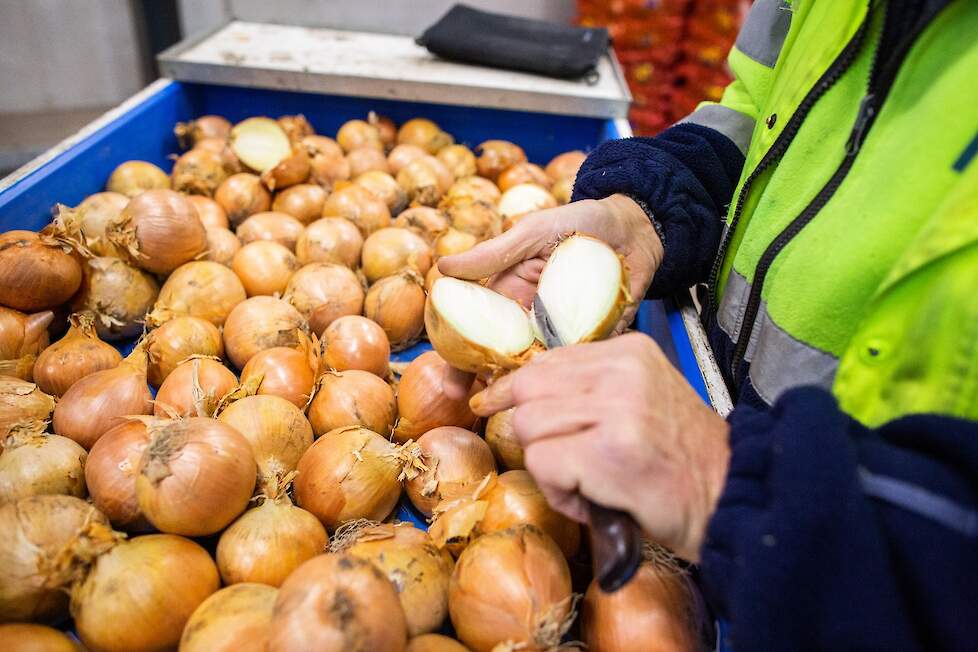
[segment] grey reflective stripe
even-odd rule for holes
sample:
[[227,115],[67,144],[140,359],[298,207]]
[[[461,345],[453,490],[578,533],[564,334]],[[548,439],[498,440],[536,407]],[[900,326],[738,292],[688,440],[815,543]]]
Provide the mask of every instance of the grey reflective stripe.
[[936,522],[969,538],[978,538],[978,512],[930,490],[894,477],[876,474],[863,467],[858,467],[858,476],[863,492],[872,497],[882,500]]
[[735,47],[744,54],[762,65],[773,68],[780,53],[791,22],[791,7],[783,0],[756,0],[748,14],[735,42]]
[[740,112],[719,104],[707,104],[697,109],[691,114],[682,119],[680,123],[689,123],[696,124],[716,130],[728,137],[745,156],[750,143],[755,122],[752,118]]
[[717,316],[719,324],[724,333],[734,341],[738,340],[750,291],[750,285],[742,275],[732,269],[729,275],[727,283],[724,289]]

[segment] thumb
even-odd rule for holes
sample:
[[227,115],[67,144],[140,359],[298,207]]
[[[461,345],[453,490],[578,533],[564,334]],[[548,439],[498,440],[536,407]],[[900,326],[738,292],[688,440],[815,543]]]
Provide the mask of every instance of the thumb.
[[553,238],[555,224],[551,216],[531,215],[518,222],[514,227],[498,236],[480,243],[468,251],[439,259],[438,268],[445,275],[463,279],[476,280],[489,277],[528,259],[534,258],[542,252]]

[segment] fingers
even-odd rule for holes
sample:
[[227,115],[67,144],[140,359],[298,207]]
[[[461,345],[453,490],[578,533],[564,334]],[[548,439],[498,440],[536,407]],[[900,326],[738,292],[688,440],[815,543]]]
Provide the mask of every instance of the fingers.
[[487,417],[507,409],[514,405],[512,392],[513,374],[509,374],[498,379],[485,389],[472,397],[469,402],[470,409],[478,416]]
[[533,298],[536,293],[536,287],[543,269],[545,262],[542,258],[533,258],[519,263],[514,266],[495,275],[489,282],[489,287],[495,291],[516,301],[528,308],[532,303]]
[[442,381],[442,390],[445,396],[452,400],[461,400],[468,396],[470,390],[475,379],[475,374],[461,371],[452,367],[448,366]]
[[496,237],[481,243],[466,252],[441,258],[438,262],[439,269],[444,275],[471,280],[486,278],[508,269],[518,263],[535,257],[545,250],[555,237],[553,218],[546,215],[547,210],[526,217],[509,230]]
[[524,448],[537,441],[555,436],[575,434],[592,427],[596,424],[598,414],[588,400],[586,395],[566,396],[542,399],[521,404],[514,410],[512,423],[514,431]]

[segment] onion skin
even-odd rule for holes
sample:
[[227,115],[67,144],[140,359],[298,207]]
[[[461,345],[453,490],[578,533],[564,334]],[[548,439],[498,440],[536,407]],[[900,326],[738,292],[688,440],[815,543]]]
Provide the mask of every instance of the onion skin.
[[151,385],[158,388],[163,382],[178,366],[193,355],[204,356],[223,357],[224,351],[222,336],[220,330],[210,322],[202,318],[190,316],[179,316],[165,322],[146,336],[146,349],[148,357],[148,379]]
[[400,213],[393,223],[394,227],[411,229],[420,235],[429,243],[433,243],[438,236],[450,227],[450,223],[446,215],[440,210],[425,206],[416,206],[408,209]]
[[132,263],[149,272],[160,274],[169,274],[181,265],[192,260],[206,249],[206,232],[192,203],[184,196],[171,190],[149,190],[133,198],[117,219],[107,227],[107,236],[110,242],[127,252]]
[[435,259],[464,252],[474,247],[479,242],[479,238],[473,234],[464,232],[454,228],[449,228],[436,239],[434,245]]
[[231,123],[223,117],[215,115],[205,115],[187,122],[178,122],[174,128],[174,132],[181,146],[186,149],[194,147],[202,140],[209,138],[228,139],[231,129]]
[[512,417],[515,408],[511,408],[495,414],[487,419],[485,431],[485,439],[499,464],[509,470],[521,470],[525,469],[523,449],[513,430]]
[[226,587],[212,594],[193,612],[184,629],[179,648],[180,652],[264,652],[268,641],[272,612],[277,595],[277,589],[263,584],[245,583]]
[[222,326],[234,308],[247,299],[244,287],[233,271],[222,265],[211,261],[195,261],[181,266],[171,274],[160,290],[155,309],[165,312],[190,315],[206,319],[216,326]]
[[364,239],[356,225],[344,218],[331,217],[320,219],[310,224],[299,237],[296,244],[296,255],[301,264],[305,265],[315,262],[336,263],[352,268],[358,267]]
[[505,193],[508,189],[517,185],[525,183],[533,183],[549,190],[553,183],[553,179],[538,165],[524,161],[513,165],[502,172],[497,179],[497,183],[501,191]]
[[376,230],[390,225],[391,221],[390,211],[386,204],[362,186],[355,184],[351,184],[335,190],[326,200],[323,209],[323,217],[342,217],[348,219],[356,225],[365,238]]
[[286,495],[274,500],[266,500],[258,507],[248,510],[223,532],[217,546],[216,559],[223,582],[228,585],[244,582],[263,584],[278,588],[294,570],[305,561],[323,553],[328,543],[328,536],[322,524],[309,512],[293,505]]
[[189,536],[202,536],[219,532],[244,511],[253,493],[257,468],[249,442],[232,427],[216,420],[195,417],[177,421],[159,420],[150,424],[151,440],[140,461],[136,484],[137,499],[141,511],[160,531]]
[[436,206],[454,182],[454,177],[449,169],[438,159],[432,156],[427,156],[413,161],[399,171],[397,175],[397,182],[406,192],[412,203],[429,206]]
[[106,187],[106,191],[119,193],[131,198],[145,191],[170,188],[170,178],[162,169],[148,162],[135,160],[125,162],[116,167],[110,175]]
[[250,359],[241,372],[241,384],[261,375],[261,380],[257,394],[281,397],[301,409],[305,407],[312,395],[318,369],[317,360],[307,352],[285,347],[276,347],[259,352]]
[[[388,174],[385,166],[384,170],[369,170],[355,176],[354,183],[362,186],[368,190],[387,205],[392,215],[398,215],[407,205],[408,198],[406,193],[392,176]],[[367,150],[372,152],[375,150]]]
[[231,147],[227,138],[217,138],[214,137],[202,139],[194,145],[194,149],[205,150],[212,152],[220,156],[223,165],[227,174],[234,174],[242,172],[246,169]]
[[301,565],[280,588],[274,609],[268,652],[291,652],[295,650],[316,650],[320,652],[350,652],[354,650],[394,652],[404,652],[407,637],[405,617],[393,586],[381,572],[370,563],[345,554],[319,555]]
[[242,245],[241,242],[234,233],[227,229],[221,228],[206,228],[208,248],[204,260],[215,262],[225,266],[230,267],[234,256],[240,249]]
[[481,240],[490,238],[500,234],[502,230],[502,217],[491,204],[479,201],[466,203],[455,203],[446,210],[453,229],[470,234]]
[[566,177],[555,182],[551,189],[552,194],[559,205],[565,205],[569,203],[572,196],[574,185],[574,179],[570,177]]
[[287,136],[292,143],[300,142],[303,138],[316,134],[313,128],[303,114],[297,114],[295,115],[283,115],[276,120]]
[[306,327],[306,323],[301,314],[287,302],[273,297],[260,296],[250,298],[236,306],[226,320],[223,333],[226,355],[236,368],[241,369],[254,355],[263,350],[281,346],[298,347],[303,340],[300,335]]
[[71,308],[73,312],[90,311],[96,315],[95,326],[99,338],[111,341],[130,338],[142,333],[143,327],[142,321],[158,297],[161,288],[151,275],[117,258],[100,257],[86,260],[84,266],[84,278],[79,291],[72,301]]
[[399,171],[408,165],[413,160],[429,155],[426,150],[416,145],[406,144],[398,144],[388,153],[387,160],[390,174],[397,175]]
[[432,262],[432,253],[430,245],[420,236],[410,230],[394,227],[388,227],[374,232],[365,240],[362,251],[362,271],[371,284],[379,279],[410,269],[423,276],[430,269]]
[[12,623],[0,625],[0,648],[8,652],[80,652],[80,648],[64,633],[52,627],[29,623]]
[[136,493],[136,476],[139,462],[149,444],[150,435],[143,419],[128,419],[109,430],[96,442],[89,453],[85,467],[85,479],[93,503],[111,522],[113,527],[130,531],[145,531],[153,528],[139,509]]
[[431,516],[437,504],[471,494],[488,475],[495,478],[495,462],[487,445],[478,435],[466,429],[450,426],[444,426],[430,430],[418,439],[418,446],[422,452],[421,461],[428,469],[407,480],[405,487],[412,504],[427,516]]
[[289,214],[305,226],[320,218],[327,195],[326,191],[320,186],[315,184],[304,183],[292,186],[276,194],[272,207],[273,212]]
[[[560,643],[560,625],[570,615],[572,598],[570,573],[565,559],[552,539],[533,526],[523,525],[484,535],[478,538],[463,551],[456,564],[449,587],[449,611],[453,625],[460,639],[475,652],[490,652],[496,645],[507,641],[523,645],[525,650],[549,650]],[[545,622],[554,630],[551,637],[542,636]]]
[[48,328],[54,317],[52,311],[47,311],[28,315],[0,306],[0,374],[30,381],[33,377],[33,369],[36,363],[37,356],[47,348],[49,343]]
[[214,196],[215,201],[225,210],[231,225],[236,226],[253,214],[270,211],[272,201],[271,196],[257,175],[246,173],[238,173],[227,178],[217,189]]
[[480,382],[474,383],[467,396],[457,399],[446,396],[442,386],[451,367],[436,351],[428,351],[419,356],[409,364],[402,375],[398,385],[397,400],[399,418],[393,433],[394,440],[403,443],[411,439],[417,439],[432,429],[442,426],[454,426],[465,429],[471,429],[475,423],[476,417],[469,407],[469,399],[484,388]]
[[177,645],[187,621],[199,605],[220,586],[216,567],[207,552],[197,544],[185,538],[166,534],[152,534],[122,542],[98,558],[87,577],[72,592],[72,611],[79,636],[88,649],[110,652],[131,652],[137,650],[171,649]]
[[44,434],[45,422],[23,422],[19,428],[15,427],[2,443],[3,447],[0,451],[0,504],[11,503],[28,496],[47,494],[66,495],[84,498],[86,494],[84,470],[87,452],[72,440],[56,435]]
[[[220,398],[236,388],[238,383],[234,373],[218,361],[208,358],[198,358],[182,362],[170,373],[159,387],[154,403],[154,415],[158,417],[171,417],[175,414],[181,416],[211,417]],[[198,387],[203,395],[199,397],[195,396],[195,391]]]
[[576,177],[577,173],[587,156],[583,151],[575,150],[556,155],[547,165],[545,171],[550,178],[555,182],[568,178],[572,180]]
[[229,225],[229,220],[226,212],[223,207],[212,198],[200,195],[190,195],[188,198],[194,206],[197,211],[198,216],[205,229],[218,228],[228,229]]
[[311,162],[305,148],[298,146],[293,148],[291,154],[282,160],[278,164],[262,173],[260,178],[263,184],[271,191],[281,190],[306,181],[311,173]]
[[383,151],[369,146],[354,149],[347,154],[347,160],[350,165],[351,177],[355,178],[370,171],[379,171],[385,173],[389,173],[389,168],[386,157]]
[[424,313],[425,295],[422,279],[414,272],[404,272],[399,274],[381,279],[372,286],[367,293],[364,303],[364,314],[383,328],[389,339],[392,350],[397,351],[407,348],[417,341],[424,329]]
[[339,129],[336,135],[336,141],[347,154],[356,149],[363,147],[371,147],[380,151],[384,151],[384,146],[380,136],[380,132],[378,128],[363,120],[355,119],[345,122]]
[[296,246],[296,242],[305,229],[304,224],[290,214],[271,211],[253,214],[240,224],[235,232],[240,241],[245,245],[260,240],[277,242],[294,252]]
[[327,190],[331,189],[337,181],[348,180],[351,176],[349,163],[346,159],[342,149],[333,139],[324,136],[314,135],[303,138],[301,144],[306,150],[310,158],[311,169],[310,174],[310,182],[320,185]]
[[180,156],[175,162],[171,175],[171,189],[191,195],[195,194],[211,197],[228,175],[224,162],[219,154],[204,148],[194,148]]
[[411,144],[422,148],[432,155],[438,153],[441,149],[454,143],[454,138],[446,132],[442,131],[436,123],[426,118],[414,118],[404,123],[397,132],[397,144]]
[[457,144],[447,146],[438,151],[436,157],[447,167],[454,177],[458,178],[470,176],[476,174],[476,158],[472,151],[464,145]]
[[268,296],[278,294],[284,291],[293,273],[299,269],[300,265],[294,254],[286,247],[276,242],[265,240],[258,240],[244,245],[234,256],[231,268],[240,279],[249,297],[264,295]]
[[396,403],[393,389],[384,380],[369,372],[358,370],[350,370],[339,372],[327,371],[319,380],[316,391],[308,410],[308,417],[316,437],[334,430],[346,427],[359,426],[385,435],[391,432],[396,418]]
[[524,183],[513,186],[503,193],[498,204],[498,208],[504,219],[504,230],[510,228],[520,218],[529,213],[557,206],[556,199],[542,186],[532,183]]
[[440,271],[437,265],[433,265],[429,272],[425,276],[424,288],[426,293],[430,293],[435,281],[444,276]]
[[0,437],[5,437],[12,425],[21,420],[33,420],[44,421],[49,419],[55,407],[54,397],[43,392],[35,384],[12,376],[0,375]]
[[508,168],[518,163],[524,162],[528,159],[522,148],[512,142],[503,140],[487,140],[480,144],[475,150],[478,154],[477,163],[478,174],[495,182],[500,174]]
[[298,475],[294,483],[295,498],[299,506],[314,514],[326,528],[333,529],[346,521],[362,518],[377,521],[387,518],[393,510],[401,494],[400,476],[402,465],[397,456],[397,448],[378,433],[359,427],[348,427],[328,432],[317,440],[303,455],[298,466]]
[[390,150],[396,142],[397,132],[397,124],[389,117],[370,111],[368,115],[368,122],[378,129],[381,141],[383,143],[385,150]]
[[77,260],[59,245],[33,232],[16,230],[0,234],[0,277],[3,281],[0,285],[0,304],[23,312],[34,312],[55,307],[67,301],[81,285],[81,268]]
[[85,198],[74,210],[80,215],[79,225],[86,246],[98,256],[120,256],[120,252],[107,240],[105,231],[107,226],[111,221],[119,216],[129,200],[128,196],[115,192],[99,192]]
[[425,634],[412,638],[409,642],[405,652],[470,652],[467,648],[460,643],[446,636],[438,634]]
[[322,333],[322,368],[343,371],[358,369],[368,372],[385,379],[389,373],[390,344],[386,334],[380,326],[367,318],[357,315],[347,315],[334,320]]
[[319,335],[336,319],[343,316],[360,314],[363,308],[365,297],[362,285],[356,275],[348,268],[341,265],[326,263],[311,263],[298,270],[289,280],[283,298],[308,319],[311,330]]
[[494,182],[481,176],[469,176],[458,179],[449,189],[442,200],[440,207],[444,208],[454,203],[466,203],[474,201],[481,201],[495,206],[501,196],[501,192]]

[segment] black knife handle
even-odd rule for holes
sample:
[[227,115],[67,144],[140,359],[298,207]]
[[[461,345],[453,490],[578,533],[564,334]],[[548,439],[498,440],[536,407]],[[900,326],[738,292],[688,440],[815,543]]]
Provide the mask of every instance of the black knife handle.
[[623,586],[632,578],[642,561],[642,536],[640,528],[632,516],[625,512],[590,503],[590,518],[591,548],[595,576],[601,589],[607,593],[614,592]]

